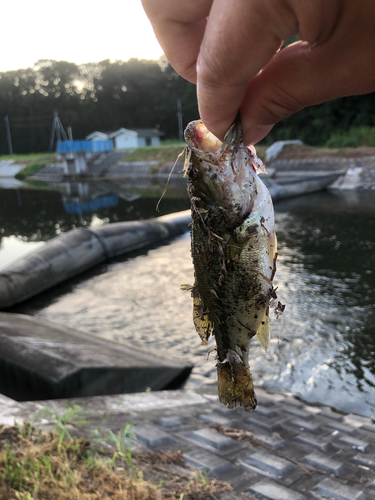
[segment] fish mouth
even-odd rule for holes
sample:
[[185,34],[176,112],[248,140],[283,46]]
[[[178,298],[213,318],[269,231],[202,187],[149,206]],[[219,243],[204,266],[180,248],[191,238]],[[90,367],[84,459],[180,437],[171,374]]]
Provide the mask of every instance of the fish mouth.
[[238,114],[235,120],[227,132],[223,142],[218,139],[215,135],[210,132],[201,120],[194,121],[188,124],[185,130],[185,140],[189,147],[201,155],[205,153],[218,156],[219,150],[222,156],[229,152],[233,155],[235,155],[243,141],[240,115]]
[[256,195],[256,189],[257,180],[254,175],[255,171],[254,162],[255,155],[243,145],[240,116],[238,116],[227,132],[223,142],[211,133],[200,119],[189,123],[185,131],[185,138],[187,145],[187,160],[189,164],[186,170],[191,186],[191,195],[195,201],[201,201],[203,210],[210,210],[210,207],[215,207],[214,212],[220,212],[228,228],[234,228],[239,226],[252,209]]
[[193,121],[188,124],[185,130],[184,138],[188,148],[196,154],[199,158],[217,166],[225,160],[232,162],[241,148],[248,157],[249,162],[255,173],[266,173],[263,163],[256,155],[256,151],[253,146],[247,147],[243,144],[243,139],[240,115],[238,112],[235,120],[228,130],[222,143],[215,135],[210,132],[201,120]]
[[194,152],[200,156],[207,155],[215,155],[222,147],[223,143],[215,136],[210,132],[201,120],[197,120],[189,123],[185,130],[185,140],[187,144]]

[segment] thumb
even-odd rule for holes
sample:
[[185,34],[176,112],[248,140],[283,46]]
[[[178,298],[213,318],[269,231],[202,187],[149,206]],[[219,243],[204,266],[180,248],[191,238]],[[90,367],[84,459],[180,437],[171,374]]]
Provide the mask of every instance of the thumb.
[[345,37],[335,37],[330,42],[314,47],[305,42],[298,42],[278,52],[261,72],[249,82],[244,100],[241,106],[241,116],[244,139],[247,144],[253,144],[265,137],[275,123],[308,106],[319,104],[332,99],[351,95],[368,93],[375,90],[375,73],[373,69],[373,56],[375,49],[375,36],[371,27],[371,37],[368,33],[361,36],[358,32],[356,42],[344,32]]

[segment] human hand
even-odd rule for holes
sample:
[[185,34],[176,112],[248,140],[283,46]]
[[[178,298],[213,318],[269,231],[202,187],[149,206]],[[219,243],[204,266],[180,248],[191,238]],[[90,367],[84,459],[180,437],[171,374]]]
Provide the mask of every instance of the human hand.
[[[192,0],[182,3],[172,0],[141,0],[168,60],[178,73],[189,81],[197,83],[198,101],[201,118],[209,130],[222,139],[240,108],[245,143],[254,144],[263,138],[275,123],[308,106],[321,103],[335,98],[375,91],[375,71],[374,66],[375,44],[375,1],[368,0]],[[279,51],[282,41],[298,32],[301,41]]]

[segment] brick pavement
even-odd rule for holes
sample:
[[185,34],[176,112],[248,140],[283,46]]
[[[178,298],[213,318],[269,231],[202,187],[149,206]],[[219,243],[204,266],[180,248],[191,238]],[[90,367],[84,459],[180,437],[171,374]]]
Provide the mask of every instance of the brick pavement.
[[[134,431],[137,438],[132,445],[139,450],[181,450],[186,463],[192,467],[207,471],[211,476],[230,482],[237,496],[248,493],[262,500],[295,500],[324,499],[347,500],[375,500],[375,424],[368,418],[352,414],[337,413],[328,407],[316,407],[280,394],[272,394],[261,390],[257,391],[259,406],[254,412],[248,413],[239,408],[228,410],[218,402],[215,392],[206,388],[201,391],[176,391],[83,398],[69,403],[77,403],[86,411],[91,430],[98,428],[105,433],[110,430],[116,432],[129,423],[135,426]],[[17,419],[28,418],[39,408],[47,406],[60,412],[66,411],[67,401],[51,401],[19,404],[8,400],[0,408],[0,423],[10,423],[13,414]],[[252,432],[266,447],[251,445],[222,434],[211,428],[209,424],[219,424]],[[312,475],[280,454],[317,471]],[[38,423],[47,428],[51,425],[46,419]]]

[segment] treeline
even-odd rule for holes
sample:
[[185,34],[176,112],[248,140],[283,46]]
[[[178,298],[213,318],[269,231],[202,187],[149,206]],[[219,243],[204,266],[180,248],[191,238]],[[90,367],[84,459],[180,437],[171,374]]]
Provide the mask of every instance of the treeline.
[[10,129],[14,153],[40,152],[48,150],[52,125],[53,113],[55,109],[65,129],[71,125],[74,139],[83,139],[92,131],[113,131],[121,127],[130,128],[158,128],[165,133],[165,138],[178,138],[177,100],[181,99],[184,123],[196,119],[198,115],[195,86],[182,79],[165,60],[153,61],[132,59],[127,62],[119,61],[112,63],[108,60],[97,63],[79,65],[63,61],[41,60],[32,68],[0,73],[0,154],[7,154],[8,150],[6,137],[5,116],[9,116]]
[[[108,60],[80,65],[63,61],[41,60],[32,68],[0,73],[0,154],[8,154],[4,117],[9,116],[9,120],[14,154],[48,151],[54,109],[58,112],[64,128],[72,126],[74,139],[82,139],[94,130],[111,131],[121,128],[158,128],[165,133],[164,139],[178,138],[177,100],[181,99],[184,125],[198,117],[198,111],[195,86],[178,76],[165,59],[157,61],[131,59],[127,62],[119,61],[112,63]],[[373,94],[335,100],[322,105],[308,108],[277,124],[266,140],[270,142],[281,139],[301,139],[307,144],[324,146],[333,134],[344,134],[354,127],[375,127],[375,98]]]

